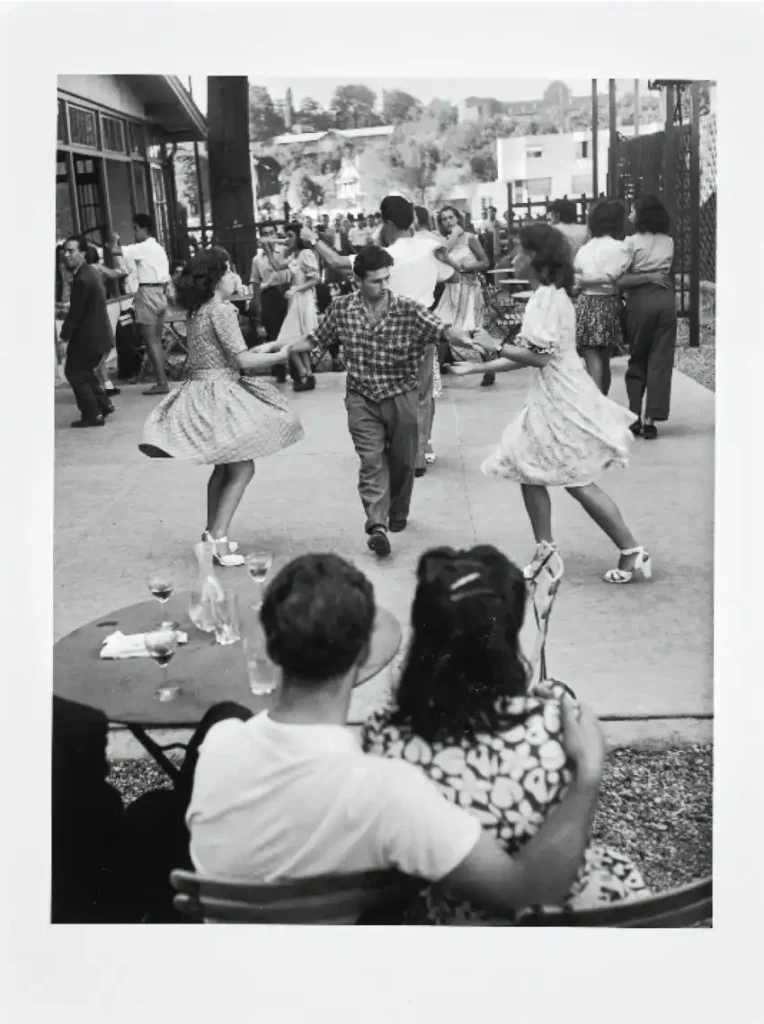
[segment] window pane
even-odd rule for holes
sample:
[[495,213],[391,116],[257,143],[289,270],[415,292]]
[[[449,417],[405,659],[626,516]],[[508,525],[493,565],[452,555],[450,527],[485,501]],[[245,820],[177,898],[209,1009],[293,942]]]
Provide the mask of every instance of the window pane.
[[56,191],[56,237],[58,241],[62,240],[74,233],[74,221],[72,212],[66,160],[64,153],[58,153],[57,158]]
[[77,198],[79,208],[82,233],[91,242],[98,245],[104,245],[103,230],[105,226],[101,191],[97,171],[97,161],[91,159],[75,157],[75,171]]
[[550,194],[552,185],[552,179],[548,177],[546,178],[529,179],[527,183],[527,191],[529,195],[546,197]]
[[111,160],[105,160],[105,167],[108,186],[111,220],[113,229],[125,243],[129,244],[133,239],[132,221],[133,213],[131,200],[129,179],[130,167],[129,162],[122,162]]
[[58,104],[57,133],[57,141],[66,142],[66,108],[63,100],[59,99]]
[[91,110],[69,105],[69,122],[71,143],[77,145],[97,148],[97,137],[95,113]]
[[143,126],[142,126],[129,121],[128,125],[130,153],[134,155],[145,155],[146,146],[145,141],[145,132]]
[[132,166],[134,178],[135,190],[135,198],[136,208],[133,213],[148,213],[150,209],[148,200],[147,179],[147,169],[146,165],[138,163],[133,163]]
[[166,201],[163,172],[161,168],[152,167],[151,172],[153,193],[155,202],[161,203]]
[[108,116],[102,115],[101,121],[103,136],[103,149],[108,152],[125,153],[125,141],[123,123],[122,121]]
[[577,195],[582,194],[590,194],[592,187],[592,173],[587,174],[577,175],[572,176],[572,184],[571,189],[573,194]]

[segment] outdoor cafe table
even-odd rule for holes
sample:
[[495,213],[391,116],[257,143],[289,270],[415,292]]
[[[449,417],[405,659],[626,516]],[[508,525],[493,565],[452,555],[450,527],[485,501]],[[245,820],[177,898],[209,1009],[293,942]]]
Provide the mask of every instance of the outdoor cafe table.
[[[251,693],[241,641],[225,646],[217,645],[212,634],[203,633],[193,626],[189,617],[189,592],[174,595],[163,607],[151,599],[100,616],[59,640],[54,647],[54,695],[102,711],[110,722],[124,725],[175,782],[179,771],[164,751],[184,746],[178,743],[163,747],[148,735],[146,729],[195,728],[210,707],[225,700],[240,703],[255,713],[271,707],[274,695],[256,696]],[[101,644],[115,629],[129,635],[153,630],[161,620],[175,621],[188,636],[188,643],[180,645],[169,666],[168,681],[180,683],[181,690],[176,699],[161,703],[153,696],[162,678],[162,669],[149,657],[100,659]],[[362,668],[357,686],[372,679],[392,661],[400,646],[402,634],[398,620],[387,610],[378,607],[369,657]],[[254,587],[229,587],[238,593],[243,632],[252,625],[255,613],[249,606],[254,601]]]

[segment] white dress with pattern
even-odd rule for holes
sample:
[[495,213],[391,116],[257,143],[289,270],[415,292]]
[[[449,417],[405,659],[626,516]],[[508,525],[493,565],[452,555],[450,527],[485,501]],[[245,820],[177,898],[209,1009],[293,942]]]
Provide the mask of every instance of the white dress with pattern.
[[235,357],[247,350],[234,305],[213,299],[189,316],[187,331],[189,355],[185,370],[186,380],[169,394],[149,415],[144,425],[140,447],[147,454],[168,456],[198,463],[218,465],[265,457],[301,440],[304,435],[301,424],[277,389],[259,378],[243,376]]
[[537,288],[527,305],[520,334],[513,344],[552,357],[544,367],[531,369],[532,381],[524,406],[505,430],[496,451],[484,461],[481,468],[486,476],[505,478],[531,485],[558,486],[583,486],[595,481],[607,467],[626,467],[632,436],[628,427],[638,418],[625,408],[606,398],[594,384],[576,350],[576,316],[574,306],[566,292],[553,286]]

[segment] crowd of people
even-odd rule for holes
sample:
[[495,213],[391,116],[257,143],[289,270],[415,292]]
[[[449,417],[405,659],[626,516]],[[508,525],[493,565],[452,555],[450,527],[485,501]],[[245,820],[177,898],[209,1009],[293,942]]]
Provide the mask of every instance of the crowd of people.
[[[432,424],[443,370],[493,383],[499,373],[531,368],[527,398],[480,469],[486,476],[520,484],[536,547],[521,570],[493,547],[430,550],[420,557],[412,613],[412,642],[391,705],[364,724],[360,743],[345,727],[349,698],[367,654],[374,617],[373,587],[361,572],[336,555],[302,555],[282,570],[269,586],[261,613],[270,656],[282,674],[274,708],[255,716],[233,704],[210,710],[189,747],[181,783],[173,793],[153,793],[125,811],[102,773],[106,723],[57,700],[53,732],[64,759],[71,738],[89,734],[93,760],[71,779],[54,766],[54,824],[62,830],[54,860],[54,920],[78,919],[94,906],[107,919],[170,919],[169,869],[186,864],[220,879],[266,881],[393,867],[430,883],[423,897],[427,921],[485,920],[535,904],[589,906],[646,892],[638,867],[619,853],[589,846],[588,835],[602,770],[603,742],[594,718],[561,683],[533,690],[519,644],[528,581],[560,553],[552,528],[550,488],[565,488],[616,546],[620,558],[603,579],[617,585],[652,576],[652,557],[598,481],[608,466],[626,466],[633,436],[656,437],[655,423],[668,417],[676,317],[669,277],[673,251],[665,207],[646,196],[633,203],[629,237],[623,203],[605,200],[592,207],[585,230],[570,221],[570,207],[556,203],[549,221],[523,225],[510,256],[514,273],[530,290],[519,331],[509,336],[486,321],[480,275],[502,259],[502,234],[493,209],[479,232],[467,230],[460,211],[445,206],[434,220],[429,211],[393,194],[351,230],[323,223],[260,224],[260,247],[251,265],[252,304],[243,320],[229,299],[242,285],[225,250],[209,246],[172,271],[147,219],[136,218],[136,244],[111,243],[114,276],[136,276],[136,313],[149,357],[161,363],[161,325],[172,285],[172,301],[186,313],[188,356],[184,383],[170,391],[161,373],[148,393],[162,396],[145,420],[139,446],[146,456],[183,459],[210,466],[203,536],[226,571],[244,565],[244,555],[228,531],[259,459],[298,443],[305,432],[278,384],[289,368],[296,392],[315,388],[314,369],[326,352],[345,371],[347,427],[359,460],[358,484],[368,548],[380,559],[391,554],[390,536],[407,528],[415,483],[433,463]],[[104,275],[83,239],[70,238],[61,256],[71,275],[71,297],[60,336],[68,341],[66,371],[85,425],[100,425],[115,408],[102,385],[102,361],[111,337],[104,297]],[[609,360],[627,334],[627,408],[610,400]],[[87,833],[88,855],[76,844]]]

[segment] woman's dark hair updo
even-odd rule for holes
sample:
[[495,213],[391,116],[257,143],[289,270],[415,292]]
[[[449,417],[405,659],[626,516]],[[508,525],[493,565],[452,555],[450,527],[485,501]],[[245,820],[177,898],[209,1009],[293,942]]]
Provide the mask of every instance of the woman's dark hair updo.
[[427,551],[420,560],[417,575],[417,586],[412,609],[412,642],[397,691],[397,706],[392,720],[407,727],[430,743],[440,734],[459,737],[473,735],[479,731],[496,731],[506,724],[501,698],[519,697],[526,693],[530,672],[519,650],[519,635],[524,619],[527,590],[523,573],[493,546],[481,545],[464,552],[445,547]]
[[520,230],[519,239],[521,247],[532,256],[531,265],[536,272],[542,284],[551,285],[565,290],[570,297],[574,281],[574,273],[570,245],[565,235],[555,227],[542,222],[535,222],[525,226]]
[[194,312],[213,297],[218,284],[230,266],[230,255],[221,247],[212,247],[200,251],[197,255],[193,256],[183,268],[175,284],[176,301],[183,308],[190,312]]

